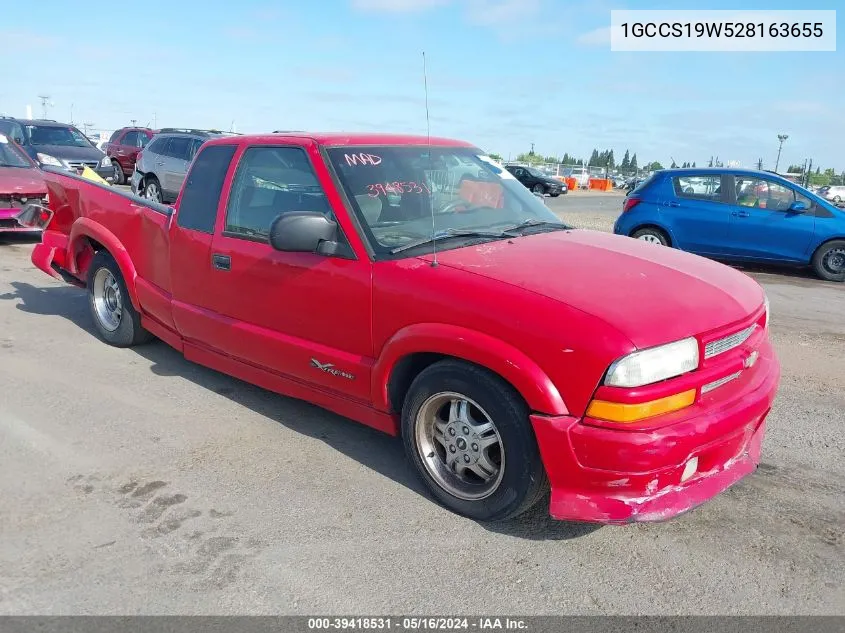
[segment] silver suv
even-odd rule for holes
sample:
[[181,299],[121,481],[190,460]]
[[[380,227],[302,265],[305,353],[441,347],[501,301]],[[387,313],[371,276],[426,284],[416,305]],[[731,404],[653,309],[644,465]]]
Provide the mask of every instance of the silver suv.
[[131,181],[132,192],[157,202],[172,202],[177,198],[185,178],[192,159],[205,141],[226,134],[218,131],[166,128],[159,131],[138,155]]

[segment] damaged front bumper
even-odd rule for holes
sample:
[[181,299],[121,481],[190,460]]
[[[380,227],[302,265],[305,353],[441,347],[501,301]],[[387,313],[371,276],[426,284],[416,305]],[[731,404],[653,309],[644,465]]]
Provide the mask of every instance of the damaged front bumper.
[[740,395],[728,404],[681,419],[668,426],[643,431],[603,428],[583,424],[579,417],[532,415],[531,420],[552,489],[550,513],[555,519],[604,523],[622,523],[666,520],[688,511],[712,498],[756,469],[759,463],[767,416],[774,400],[780,376],[780,365],[768,342],[758,370]]

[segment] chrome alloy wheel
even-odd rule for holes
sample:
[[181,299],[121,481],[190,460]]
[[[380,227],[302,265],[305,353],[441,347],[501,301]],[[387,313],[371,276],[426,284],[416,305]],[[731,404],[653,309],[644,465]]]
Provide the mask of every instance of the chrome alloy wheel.
[[662,241],[656,235],[647,233],[638,237],[637,239],[653,244],[662,245]]
[[103,328],[110,332],[114,332],[120,325],[123,308],[120,288],[115,278],[107,268],[100,268],[95,275],[92,289],[95,312],[99,321]]
[[462,500],[474,501],[486,498],[495,492],[500,484],[504,473],[504,454],[502,440],[495,425],[488,414],[474,401],[461,394],[452,392],[442,392],[430,396],[421,406],[415,420],[416,447],[428,473],[440,487],[450,494]]

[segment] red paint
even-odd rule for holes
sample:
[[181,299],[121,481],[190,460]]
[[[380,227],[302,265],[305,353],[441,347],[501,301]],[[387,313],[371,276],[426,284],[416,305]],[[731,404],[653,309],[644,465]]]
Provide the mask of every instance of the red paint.
[[[429,255],[374,262],[320,151],[326,146],[426,145],[428,138],[384,135],[277,135],[215,139],[204,147],[231,143],[237,147],[225,179],[213,234],[183,229],[177,224],[181,195],[170,217],[102,187],[55,173],[46,174],[55,216],[33,253],[33,263],[55,277],[53,264],[83,279],[93,246],[102,245],[116,257],[145,327],[192,360],[271,390],[308,401],[391,434],[398,433],[398,412],[390,401],[388,387],[395,368],[413,354],[436,354],[460,358],[492,370],[514,386],[532,410],[531,421],[552,487],[551,513],[557,518],[609,522],[665,519],[707,500],[750,471],[759,461],[761,440],[778,383],[780,367],[763,326],[736,350],[705,361],[696,372],[646,387],[627,389],[599,386],[610,363],[635,350],[695,336],[701,345],[763,320],[763,293],[750,277],[719,264],[668,248],[656,248],[628,238],[588,231],[551,232],[439,252],[437,268]],[[294,145],[304,148],[352,251],[351,259],[275,251],[267,244],[223,235],[225,209],[238,161],[248,145]],[[633,425],[614,424],[583,418],[593,396],[634,404],[687,390],[696,389],[696,403],[687,409]],[[737,379],[702,396],[701,386],[739,370],[752,348],[760,353],[758,362]],[[699,473],[682,484],[679,478],[687,459],[699,458]],[[212,253],[230,257],[231,269],[225,272],[212,267]],[[468,183],[468,194],[490,198],[488,183]],[[456,141],[431,139],[432,145],[472,147]],[[405,193],[416,192],[415,183],[394,183]]]
[[4,136],[2,147],[4,151],[13,153],[12,159],[16,156],[27,167],[5,167],[0,164],[0,233],[8,232],[31,231],[31,229],[20,225],[15,218],[22,208],[23,200],[41,203],[47,192],[47,188],[40,171],[35,164],[23,150],[15,143]]

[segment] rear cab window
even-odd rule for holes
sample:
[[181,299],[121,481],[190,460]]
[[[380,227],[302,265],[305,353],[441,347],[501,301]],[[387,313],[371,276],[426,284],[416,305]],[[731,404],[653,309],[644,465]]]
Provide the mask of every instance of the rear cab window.
[[209,146],[199,153],[186,178],[180,198],[176,221],[181,228],[193,230],[213,235],[222,190],[229,167],[236,149],[235,144]]

